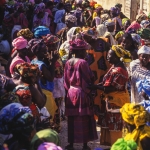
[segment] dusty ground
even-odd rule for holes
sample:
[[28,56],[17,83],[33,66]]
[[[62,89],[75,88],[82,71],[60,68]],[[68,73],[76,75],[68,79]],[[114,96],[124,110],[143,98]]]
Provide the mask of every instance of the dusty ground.
[[[67,137],[67,122],[66,121],[62,121],[61,123],[61,127],[62,127],[61,131],[59,135],[60,135],[61,145],[62,148],[64,149],[67,144],[68,146]],[[88,144],[91,148],[91,150],[93,150],[98,147],[103,148],[107,148],[109,147],[101,146],[100,145],[100,127],[97,126],[98,140],[93,141],[88,143]],[[74,144],[74,146],[75,150],[82,150],[82,144]]]

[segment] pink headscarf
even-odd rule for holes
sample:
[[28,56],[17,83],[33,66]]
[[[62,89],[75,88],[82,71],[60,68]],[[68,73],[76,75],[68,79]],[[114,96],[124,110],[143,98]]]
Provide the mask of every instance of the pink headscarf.
[[26,39],[25,39],[21,36],[13,40],[12,44],[14,48],[14,49],[19,50],[26,48],[28,43]]
[[43,142],[45,143],[43,143],[39,146],[37,150],[62,150],[62,148],[58,146],[53,143]]
[[131,29],[139,30],[141,27],[139,23],[135,21],[133,22],[132,23],[128,28],[127,28],[125,32],[127,32]]

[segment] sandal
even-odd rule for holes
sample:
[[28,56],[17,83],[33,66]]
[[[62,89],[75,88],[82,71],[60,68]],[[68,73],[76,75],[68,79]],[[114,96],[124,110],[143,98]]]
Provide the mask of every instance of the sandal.
[[92,149],[88,146],[84,147],[83,146],[82,150],[90,150]]
[[74,147],[73,147],[69,145],[68,144],[65,148],[65,150],[75,150]]

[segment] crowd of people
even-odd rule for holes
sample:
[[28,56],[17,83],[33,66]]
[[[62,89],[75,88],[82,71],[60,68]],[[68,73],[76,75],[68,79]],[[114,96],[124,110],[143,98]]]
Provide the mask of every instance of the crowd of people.
[[150,44],[150,16],[141,11],[139,13],[134,21],[127,17],[121,12],[122,4],[117,4],[108,10],[104,9],[101,5],[94,1],[82,0],[68,0],[64,1],[58,0],[1,0],[0,3],[0,150],[62,150],[59,135],[61,128],[61,120],[67,120],[68,143],[64,150],[74,150],[74,143],[83,143],[83,150],[91,150],[87,143],[98,139],[96,128],[98,124],[101,128],[100,141],[100,145],[109,145],[111,150],[150,150]]

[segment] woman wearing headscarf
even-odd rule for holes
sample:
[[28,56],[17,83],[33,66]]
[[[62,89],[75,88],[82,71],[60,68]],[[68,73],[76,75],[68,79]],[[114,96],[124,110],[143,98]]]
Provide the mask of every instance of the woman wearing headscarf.
[[9,68],[11,75],[12,77],[15,69],[15,66],[20,63],[26,62],[30,62],[29,58],[25,55],[27,55],[27,47],[28,43],[27,40],[20,36],[20,37],[17,38],[13,40],[12,44],[14,48],[17,52],[17,54],[13,59],[11,63]]
[[30,142],[32,138],[36,132],[34,126],[34,118],[32,114],[31,113],[31,109],[30,111],[29,107],[23,107],[21,104],[17,103],[11,103],[3,108],[0,112],[0,133],[5,134],[10,134],[14,135],[9,139],[4,142],[8,147],[8,149],[16,150],[19,149],[29,149],[30,143]]
[[34,29],[39,26],[44,26],[48,28],[50,27],[50,19],[47,12],[45,12],[45,4],[43,3],[38,4],[35,8],[34,12],[35,14],[33,20],[33,29]]
[[[41,72],[42,76],[39,81],[39,83],[42,89],[42,92],[46,95],[47,99],[46,105],[45,106],[52,117],[53,119],[55,114],[55,113],[57,109],[56,103],[55,103],[52,92],[54,88],[54,84],[53,81],[54,77],[52,72],[55,71],[52,68],[52,66],[49,67],[44,61],[44,59],[49,59],[48,49],[44,42],[42,41],[38,41],[40,42],[35,43],[35,45],[33,46],[31,50],[34,54],[36,56],[32,61],[31,63],[33,64],[37,64],[39,68],[39,69]],[[51,63],[50,61],[49,64]],[[51,68],[51,72],[50,70]]]
[[106,102],[106,105],[103,101],[102,106],[102,107],[104,113],[104,116],[101,121],[102,121],[101,130],[101,144],[112,144],[117,138],[121,137],[122,132],[121,132],[123,125],[122,127],[122,122],[121,115],[118,113],[113,113],[113,110],[121,108],[125,103],[130,102],[130,100],[128,92],[126,88],[126,85],[128,81],[128,73],[127,71],[124,63],[131,61],[130,57],[130,53],[124,49],[123,48],[122,46],[118,45],[113,45],[111,49],[110,49],[108,53],[107,58],[109,62],[112,66],[106,74],[103,79],[102,83],[99,84],[94,87],[98,89],[104,91],[103,94],[103,98]]
[[84,143],[83,148],[83,150],[89,150],[91,149],[87,146],[87,142],[97,139],[96,126],[94,118],[93,105],[93,101],[91,95],[91,91],[87,88],[88,84],[93,83],[94,81],[94,77],[91,70],[90,69],[88,64],[84,59],[86,55],[87,43],[80,39],[77,39],[70,42],[70,52],[72,56],[72,58],[67,61],[65,65],[64,74],[64,84],[66,91],[67,89],[66,110],[66,116],[68,116],[68,139],[69,145],[64,148],[67,150],[73,150],[73,143]]
[[15,13],[14,11],[13,18],[13,24],[14,24],[11,34],[11,38],[12,40],[16,38],[17,36],[17,32],[20,30],[28,27],[28,21],[25,14],[24,13],[24,4],[20,2],[17,2],[14,7]]
[[124,125],[127,130],[124,136],[124,140],[129,141],[127,140],[132,140],[136,142],[139,150],[148,150],[150,146],[150,127],[146,125],[146,123],[149,119],[148,115],[149,116],[148,112],[144,109],[144,107],[139,104],[131,103],[133,104],[127,103],[120,109],[120,110],[122,117],[124,121]]
[[137,50],[138,50],[136,45],[135,47],[135,43],[131,35],[132,34],[126,33],[122,36],[121,46],[122,45],[124,49],[128,50],[131,54],[132,60],[134,60],[138,58],[137,54]]
[[60,39],[60,44],[64,43],[67,39],[67,35],[69,30],[73,27],[75,27],[77,22],[77,18],[73,15],[69,15],[71,14],[67,15],[66,14],[65,19],[66,27],[62,29],[58,32],[57,31],[57,35]]
[[65,19],[65,13],[64,4],[63,3],[59,3],[58,8],[59,10],[56,11],[54,18],[55,28],[56,26],[55,31],[55,33],[59,32],[61,29],[66,27],[64,17]]
[[119,18],[120,11],[118,7],[111,7],[110,11],[110,15],[112,19],[113,22],[114,20],[115,24],[115,30],[114,28],[115,33],[119,32],[121,30],[122,26],[122,22],[120,16]]
[[[28,106],[31,110],[34,117],[37,122],[41,121],[40,120],[40,115],[38,109],[36,105],[37,99],[33,99],[32,96],[30,89],[31,83],[29,84],[26,83],[28,81],[27,80],[32,82],[32,84],[35,84],[33,80],[35,80],[35,82],[38,82],[38,79],[40,75],[40,72],[38,66],[36,65],[31,64],[27,63],[23,63],[21,64],[17,64],[16,69],[16,74],[17,72],[20,76],[21,81],[22,80],[22,84],[17,85],[13,91],[17,95],[18,95],[20,103],[24,106]],[[25,80],[26,82],[23,82]]]
[[100,37],[106,38],[109,39],[105,41],[107,41],[111,44],[109,45],[113,45],[116,44],[116,40],[115,42],[113,35],[114,27],[114,22],[108,21],[106,21],[104,26],[104,24],[98,25],[96,30],[97,32],[97,36]]
[[138,90],[138,86],[140,85],[136,84],[138,81],[142,81],[143,82],[147,80],[148,79],[150,79],[150,61],[149,63],[150,57],[150,47],[144,46],[142,46],[138,51],[138,59],[134,61],[132,61],[130,65],[131,77],[131,101],[134,102],[138,102],[138,103],[142,101],[143,99],[142,93],[139,93]]
[[59,38],[53,35],[48,34],[47,36],[43,37],[44,42],[48,48],[49,55],[50,54],[54,53],[54,54],[58,56],[56,57],[56,61],[55,62],[54,57],[51,63],[54,63],[50,65],[52,66],[50,67],[53,67],[54,77],[54,81],[53,79],[54,84],[53,95],[55,99],[56,104],[58,108],[55,115],[54,121],[56,124],[58,131],[60,131],[60,108],[61,104],[65,97],[65,90],[63,84],[64,80],[63,79],[63,66],[62,61],[59,57],[59,55],[57,55],[57,47],[58,46]]
[[[83,37],[85,41],[91,45],[91,48],[87,50],[87,60],[91,70],[93,71],[95,78],[95,79],[94,83],[97,84],[101,81],[103,77],[110,67],[106,58],[107,57],[107,53],[110,48],[110,46],[106,41],[99,37],[100,38],[96,38],[97,34],[95,30],[93,29],[88,29],[82,32],[83,36]],[[94,105],[95,103],[95,108],[99,109],[101,106],[101,101],[100,97],[101,93],[96,91],[95,94]],[[98,116],[98,112],[96,112],[97,117]]]

